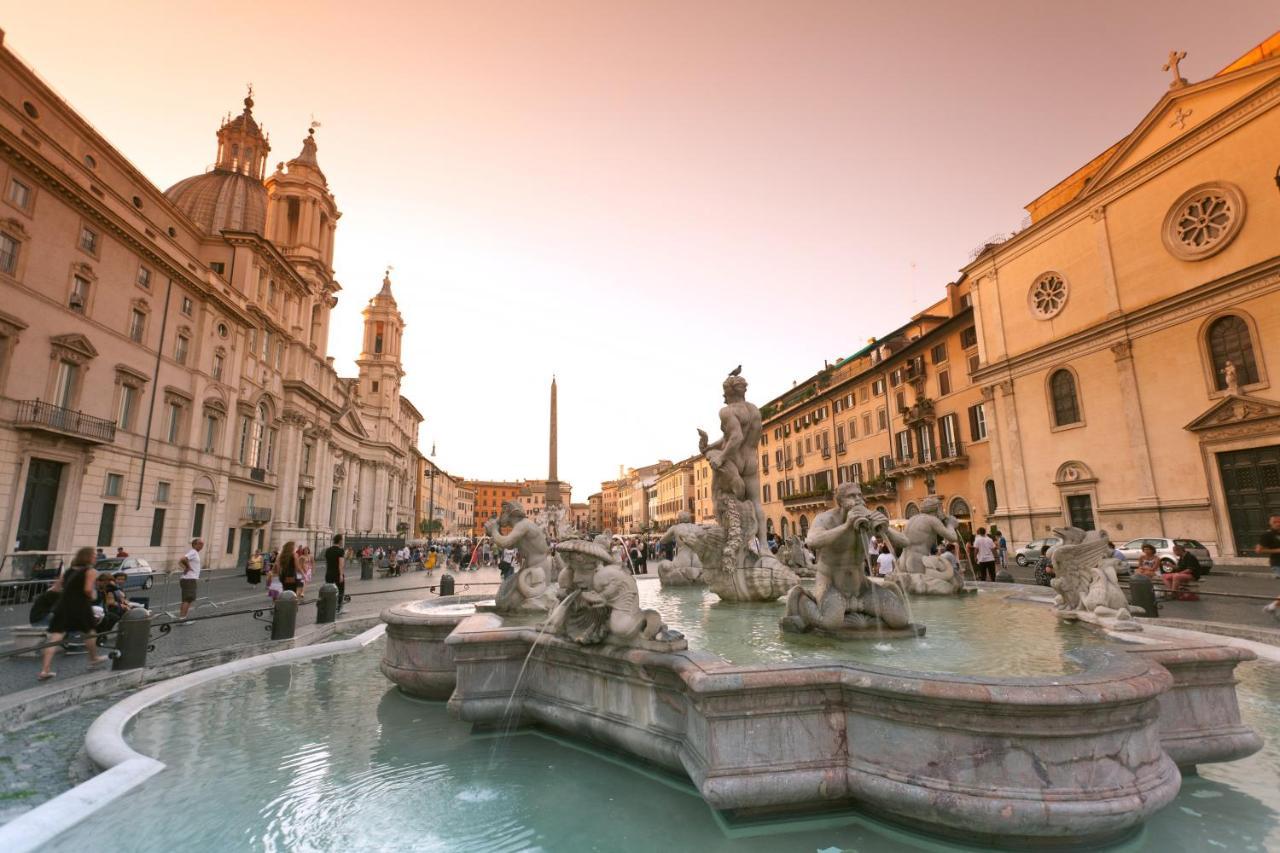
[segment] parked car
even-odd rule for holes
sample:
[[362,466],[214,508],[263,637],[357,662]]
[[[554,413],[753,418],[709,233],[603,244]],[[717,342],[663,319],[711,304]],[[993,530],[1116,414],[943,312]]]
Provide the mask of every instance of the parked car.
[[1196,557],[1206,574],[1213,568],[1213,561],[1207,548],[1199,541],[1187,539],[1175,539],[1159,537],[1144,537],[1131,540],[1119,546],[1119,550],[1123,553],[1131,569],[1136,566],[1141,554],[1141,549],[1144,544],[1151,544],[1155,549],[1162,571],[1171,569],[1178,563],[1172,549],[1175,544],[1180,545]]
[[1034,564],[1041,557],[1041,548],[1045,545],[1049,545],[1051,550],[1063,541],[1058,537],[1048,537],[1041,539],[1034,540],[1016,552],[1015,561],[1018,565],[1023,567]]
[[114,574],[122,571],[128,576],[124,585],[124,589],[150,589],[154,582],[154,571],[151,565],[145,560],[140,558],[127,557],[125,558],[110,558],[98,561],[94,567],[99,573],[104,573]]

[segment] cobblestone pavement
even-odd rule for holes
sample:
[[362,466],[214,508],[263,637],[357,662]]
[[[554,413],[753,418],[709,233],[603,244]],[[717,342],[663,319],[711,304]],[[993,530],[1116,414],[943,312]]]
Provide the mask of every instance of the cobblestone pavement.
[[[243,611],[261,607],[265,620],[271,617],[271,604],[263,585],[250,586],[242,573],[209,572],[201,578],[198,600],[190,616],[203,617],[234,613],[223,618],[198,618],[186,625],[177,625],[165,636],[153,630],[155,649],[149,656],[149,661],[179,658],[207,650],[269,640],[269,624]],[[361,582],[358,569],[349,573],[345,591],[351,598],[339,619],[373,615],[393,604],[435,595],[425,587],[438,585],[443,571],[412,571],[397,577],[379,577]],[[0,694],[35,686],[40,661],[33,657],[0,658]],[[137,591],[138,595],[150,594],[154,625],[177,619],[178,589],[176,578],[161,577],[151,591]],[[455,593],[462,594],[470,584],[473,592],[495,591],[500,577],[496,568],[482,568],[477,571],[448,571],[455,579]],[[28,604],[0,610],[0,653],[15,649],[10,626],[25,623]],[[60,681],[88,670],[87,654],[58,654],[53,667]],[[316,614],[315,600],[321,584],[314,582],[304,593],[304,603],[298,608],[297,629],[315,625]]]

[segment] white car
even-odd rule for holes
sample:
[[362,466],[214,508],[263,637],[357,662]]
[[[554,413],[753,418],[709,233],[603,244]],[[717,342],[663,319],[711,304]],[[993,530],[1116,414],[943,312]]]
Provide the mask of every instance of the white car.
[[1175,568],[1178,559],[1172,550],[1175,544],[1180,545],[1196,557],[1206,574],[1213,568],[1213,561],[1207,548],[1201,543],[1195,540],[1158,537],[1145,537],[1131,540],[1119,546],[1130,567],[1135,568],[1142,553],[1142,546],[1147,543],[1153,546],[1160,561],[1161,570],[1166,571]]
[[125,557],[127,558],[110,558],[98,561],[94,567],[99,573],[116,574],[122,572],[128,576],[124,585],[124,589],[150,589],[154,582],[154,571],[151,565],[145,560],[141,558]]

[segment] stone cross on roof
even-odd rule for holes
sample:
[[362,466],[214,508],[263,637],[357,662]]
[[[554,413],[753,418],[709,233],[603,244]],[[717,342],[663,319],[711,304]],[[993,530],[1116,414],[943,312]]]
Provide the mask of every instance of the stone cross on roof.
[[1184,51],[1171,50],[1169,54],[1167,63],[1161,69],[1172,74],[1174,76],[1169,88],[1177,88],[1188,85],[1188,81],[1180,75],[1179,62],[1187,57],[1187,53]]

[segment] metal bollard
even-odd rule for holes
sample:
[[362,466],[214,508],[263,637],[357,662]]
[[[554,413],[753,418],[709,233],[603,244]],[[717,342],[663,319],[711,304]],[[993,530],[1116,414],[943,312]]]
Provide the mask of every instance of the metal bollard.
[[1146,616],[1155,618],[1159,616],[1157,602],[1153,583],[1151,578],[1143,574],[1133,573],[1129,580],[1129,602],[1136,608],[1141,608]]
[[285,590],[277,597],[274,606],[271,634],[271,640],[291,639],[294,637],[298,604],[296,594],[291,590]]
[[144,667],[150,642],[150,634],[151,616],[145,608],[132,608],[123,615],[118,623],[116,631],[116,653],[112,666],[112,670],[124,670]]
[[361,580],[369,580],[373,579],[373,564],[371,559],[361,558]]
[[336,617],[338,602],[338,587],[332,583],[326,583],[320,588],[317,604],[317,615],[316,620],[317,624],[332,623],[336,621]]
[[451,574],[445,573],[440,577],[439,594],[441,597],[454,595],[455,585],[455,579]]

